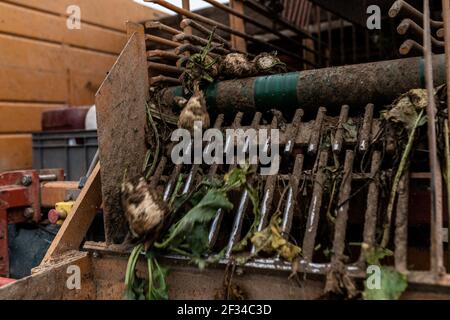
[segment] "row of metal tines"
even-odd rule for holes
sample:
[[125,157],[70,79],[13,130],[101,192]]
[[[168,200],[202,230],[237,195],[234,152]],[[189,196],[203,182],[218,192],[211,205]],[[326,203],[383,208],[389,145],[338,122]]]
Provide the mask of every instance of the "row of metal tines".
[[[375,244],[376,228],[378,220],[382,155],[380,151],[372,152],[368,171],[361,171],[356,164],[356,158],[365,156],[380,129],[380,120],[374,118],[374,104],[367,104],[363,116],[349,118],[349,105],[342,106],[339,117],[327,117],[325,108],[319,108],[314,120],[304,121],[304,112],[300,109],[296,110],[291,122],[285,125],[276,115],[271,121],[261,125],[263,116],[259,111],[254,114],[250,123],[243,123],[244,114],[240,112],[236,114],[232,122],[225,126],[224,115],[220,113],[213,126],[218,129],[235,128],[275,129],[281,127],[280,140],[280,160],[283,168],[277,175],[257,176],[250,182],[256,187],[259,182],[263,184],[260,195],[259,216],[256,230],[261,231],[267,227],[276,209],[281,212],[281,229],[283,236],[299,245],[302,249],[301,264],[306,271],[324,273],[333,261],[347,262],[344,251],[348,244],[346,233],[350,206],[356,205],[364,210],[364,221],[362,241],[370,246]],[[233,255],[233,249],[247,232],[252,218],[250,195],[244,188],[234,200],[235,204],[233,211],[228,213],[218,210],[212,223],[209,235],[209,245],[212,250],[218,252],[225,246],[225,261]],[[314,258],[316,249],[319,223],[324,220],[325,194],[325,185],[330,164],[335,156],[343,159],[343,173],[339,188],[332,248],[333,254],[329,262],[316,262]],[[181,173],[185,175],[182,190],[183,195],[189,193],[199,180],[201,171],[209,176],[221,176],[235,166],[212,165],[206,168],[202,165],[181,165],[171,166],[166,158],[163,158],[150,182],[154,188],[163,185],[164,191],[163,196],[165,201],[170,201]],[[407,270],[407,227],[409,174],[405,174],[401,181],[395,221],[395,266],[402,270]],[[256,267],[269,268],[290,268],[288,264],[277,256],[271,257],[261,257],[248,263]],[[351,200],[351,196],[355,189],[354,182],[366,183],[365,204],[361,204],[360,200]],[[365,260],[362,251],[357,259],[346,265],[350,271],[359,272],[364,265]],[[345,124],[350,122],[357,124],[357,137],[345,137]],[[332,143],[324,147],[322,139],[330,133],[329,122],[334,124],[331,130]],[[304,221],[304,226],[294,225],[294,228],[303,230],[301,236],[292,231],[294,222]],[[299,205],[299,201],[309,202],[303,212]],[[248,253],[255,253],[256,249],[252,244],[247,247]],[[284,182],[284,192],[280,188],[280,181]],[[305,188],[305,182],[309,182],[309,187]],[[218,239],[222,240],[218,247]]]
[[[316,38],[308,31],[292,23],[288,19],[275,15],[256,1],[245,1],[246,6],[261,16],[268,17],[276,23],[298,36],[289,36],[270,25],[261,22],[254,17],[238,11],[215,0],[207,0],[210,4],[230,15],[249,23],[279,39],[298,46],[299,50],[293,51],[270,42],[241,30],[176,6],[162,0],[153,1],[154,2],[183,16],[179,29],[165,24],[159,21],[146,21],[145,26],[146,32],[148,65],[150,72],[150,85],[161,83],[176,85],[180,83],[179,77],[183,71],[189,55],[201,52],[208,42],[209,37],[214,28],[216,29],[212,43],[212,49],[209,54],[213,58],[233,52],[247,53],[249,57],[255,56],[244,49],[235,47],[230,40],[231,35],[242,38],[249,44],[255,44],[270,52],[275,51],[311,68],[315,68],[326,64],[327,56],[324,52],[327,45],[320,39]],[[308,46],[296,38],[299,36],[312,41],[318,45]],[[298,53],[303,51],[315,59],[306,59],[304,55]],[[154,49],[155,45],[159,48]]]
[[[404,55],[415,54],[423,54],[424,48],[422,44],[424,31],[423,26],[424,17],[422,12],[418,10],[403,0],[396,0],[389,10],[389,16],[392,18],[402,18],[397,28],[397,32],[398,34],[410,37],[402,43],[399,49],[400,54]],[[443,21],[434,20],[430,20],[430,24],[432,31],[431,39],[433,51],[435,53],[444,53],[444,25]]]

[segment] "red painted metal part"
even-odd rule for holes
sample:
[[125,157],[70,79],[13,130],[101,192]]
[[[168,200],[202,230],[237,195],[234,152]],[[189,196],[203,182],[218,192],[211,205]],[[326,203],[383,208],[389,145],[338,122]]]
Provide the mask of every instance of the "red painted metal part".
[[8,224],[15,223],[24,223],[26,222],[39,223],[41,219],[40,188],[40,175],[54,175],[55,180],[64,180],[64,173],[62,169],[44,170],[40,171],[32,170],[27,170],[7,172],[0,174],[0,277],[4,276],[8,278],[9,274],[8,235]]
[[8,245],[8,234],[7,230],[8,226],[6,206],[2,200],[0,200],[0,276],[8,276],[9,272],[9,266]]
[[14,282],[16,281],[15,279],[5,278],[0,277],[0,289],[1,287]]

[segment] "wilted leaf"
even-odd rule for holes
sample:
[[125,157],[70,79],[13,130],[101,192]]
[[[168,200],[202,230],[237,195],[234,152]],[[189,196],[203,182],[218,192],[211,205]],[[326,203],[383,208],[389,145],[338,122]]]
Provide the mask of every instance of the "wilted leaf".
[[[414,127],[420,111],[427,107],[427,91],[424,89],[413,89],[402,95],[386,110],[382,112],[382,116],[387,120],[396,123],[404,124],[403,125],[407,130],[411,130]],[[422,120],[419,126],[427,122]]]
[[[366,279],[365,284],[365,289],[363,293],[364,300],[396,300],[400,298],[402,294],[406,289],[408,284],[406,276],[398,272],[392,267],[388,267],[380,266],[380,284],[379,288],[374,287],[370,289]],[[377,275],[368,275],[370,278]]]
[[301,248],[291,243],[282,236],[280,227],[281,219],[278,214],[271,219],[270,225],[260,232],[255,232],[251,240],[251,241],[256,248],[258,252],[261,251],[270,254],[278,253],[281,257],[288,261],[292,262],[295,258],[299,256],[301,252]]

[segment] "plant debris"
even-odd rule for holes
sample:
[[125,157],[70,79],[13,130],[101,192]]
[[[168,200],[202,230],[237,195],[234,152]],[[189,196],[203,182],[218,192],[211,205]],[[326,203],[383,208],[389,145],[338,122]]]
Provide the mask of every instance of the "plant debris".
[[272,217],[269,225],[265,229],[260,232],[255,232],[252,238],[251,237],[251,241],[255,246],[258,252],[264,252],[268,254],[272,254],[277,253],[284,259],[292,263],[301,253],[301,248],[291,243],[282,236],[281,231],[281,216],[278,214]]
[[[371,266],[379,266],[379,274],[369,274],[364,283],[365,287],[363,294],[363,298],[366,300],[396,300],[400,298],[403,293],[407,288],[408,283],[405,275],[395,270],[395,268],[388,266],[382,266],[379,261],[387,256],[391,256],[394,254],[390,250],[380,247],[369,247],[366,243],[361,246],[366,259],[367,264]],[[372,281],[372,277],[376,277],[379,276],[379,279],[373,278],[374,283],[368,283]]]

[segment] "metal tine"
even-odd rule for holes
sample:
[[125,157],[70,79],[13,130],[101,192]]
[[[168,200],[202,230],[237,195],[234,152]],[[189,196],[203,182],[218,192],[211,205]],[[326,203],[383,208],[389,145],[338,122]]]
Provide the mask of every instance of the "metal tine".
[[181,43],[167,39],[152,35],[146,34],[145,36],[146,40],[147,40],[171,47],[176,48],[181,45],[179,44]]
[[[245,213],[246,213],[250,197],[247,188],[245,188],[241,196],[238,207],[232,227],[230,236],[226,250],[225,257],[228,258],[230,257],[234,246],[235,246],[240,239]],[[278,127],[278,120],[275,114],[271,123],[270,129],[274,129]],[[256,169],[258,165],[251,165]]]
[[[297,193],[302,173],[304,160],[304,156],[301,154],[297,154],[295,162],[294,167],[289,183],[289,187],[287,195],[286,204],[284,209],[281,228],[281,231],[284,235],[287,239],[291,230],[294,211]],[[281,198],[280,201],[284,201]]]
[[399,53],[402,55],[407,55],[411,53],[411,52],[423,54],[424,50],[424,47],[415,41],[411,39],[406,39],[401,45],[399,49]]
[[162,31],[164,31],[173,35],[179,34],[183,32],[170,26],[164,24],[159,21],[147,21],[145,24],[145,28],[150,29],[156,29]]
[[[208,44],[208,40],[202,38],[194,35],[190,35],[182,33],[174,36],[173,36],[172,40],[175,41],[180,42],[187,41],[192,44],[198,45],[205,46]],[[212,42],[211,44],[214,49],[218,53],[222,54],[226,54],[230,53],[230,51],[226,49],[224,49],[222,43]]]
[[[396,0],[393,4],[389,10],[388,14],[392,18],[399,16],[404,16],[409,17],[416,22],[423,25],[424,18],[424,14],[403,0]],[[432,28],[443,28],[443,22],[441,21],[430,20],[430,24]]]
[[322,107],[320,107],[318,111],[314,125],[314,129],[311,131],[311,135],[308,147],[308,154],[313,155],[315,155],[317,152],[321,135],[321,130],[325,114],[326,114],[326,108]]
[[[260,112],[256,112],[253,119],[251,124],[251,128],[255,128],[254,129],[258,128],[260,122],[262,117],[262,113]],[[246,137],[243,150],[244,154],[245,153],[249,151],[250,143],[250,138],[251,137],[247,136]],[[253,143],[255,142],[254,140]]]
[[[258,38],[243,32],[234,29],[226,25],[213,20],[198,14],[189,11],[172,4],[164,0],[143,0],[146,2],[151,2],[162,6],[170,10],[179,14],[196,20],[211,26],[215,26],[219,29],[258,44],[269,47],[279,52],[290,56],[301,60],[299,61],[304,61],[303,57],[299,54],[279,46],[262,40]],[[315,65],[305,60],[305,63],[312,64],[315,68]]]
[[[398,34],[403,35],[405,35],[409,30],[415,36],[419,38],[423,37],[424,30],[420,26],[410,19],[406,18],[398,25],[397,30]],[[444,47],[444,41],[440,41],[435,38],[431,35],[431,41],[433,46],[438,47]]]
[[[209,234],[208,239],[209,248],[212,248],[217,240],[220,228],[221,223],[223,219],[224,211],[220,208],[216,213],[216,214],[212,223]],[[243,116],[243,112],[238,112],[235,117],[232,126],[233,129],[240,127],[242,120]],[[218,164],[214,163],[210,168],[209,175],[212,176],[217,172]],[[224,149],[225,153],[227,151],[231,143],[231,135],[227,137]]]
[[395,243],[395,250],[394,254],[395,260],[395,266],[398,271],[403,272],[407,271],[407,237],[408,219],[409,185],[409,173],[410,172],[406,171],[401,178],[398,191],[398,195],[396,215]]
[[160,161],[153,175],[150,179],[150,181],[149,185],[151,189],[155,189],[157,186],[160,180],[162,174],[167,163],[167,158],[163,156]]
[[[193,44],[188,43],[186,44],[180,44],[174,49],[175,54],[181,55],[186,52],[195,53],[199,53],[203,50],[200,47],[192,45]],[[220,56],[217,54],[213,52],[216,51],[216,47],[212,47],[211,50],[212,51],[207,54],[213,58],[217,58]]]
[[156,50],[151,50],[147,51],[147,57],[150,58],[156,57],[169,59],[173,60],[177,60],[181,57],[173,52],[175,51],[173,51],[169,50],[169,51],[158,49],[154,49]]
[[[277,181],[277,175],[271,175],[267,177],[264,191],[264,195],[261,202],[260,207],[260,220],[257,227],[257,232],[261,232],[267,225],[270,212],[272,204],[276,181]],[[252,243],[251,253],[253,254],[256,252],[256,248]],[[277,155],[278,159],[281,156]]]
[[[199,164],[193,164],[193,165],[186,180],[182,193],[183,195],[189,193],[189,192],[192,188],[194,181],[195,183],[197,173],[200,166]],[[222,125],[224,120],[224,116],[223,114],[219,114],[215,122],[214,127],[216,129],[220,129]],[[205,152],[207,152],[212,142],[208,142],[205,148]]]
[[153,77],[149,79],[149,83],[151,87],[157,83],[162,82],[174,85],[178,85],[182,83],[181,82],[179,79],[171,77],[161,75],[154,77]]
[[338,206],[336,209],[336,216],[334,236],[333,249],[334,254],[332,260],[335,261],[344,261],[344,254],[346,231],[348,216],[349,202],[348,200],[350,196],[351,192],[352,172],[354,156],[354,152],[351,150],[347,150],[344,164],[343,179],[342,181],[338,199]]
[[315,243],[315,240],[319,221],[320,211],[322,203],[323,190],[326,177],[325,170],[328,160],[328,151],[322,151],[319,156],[319,163],[314,183],[313,191],[310,205],[305,233],[303,241],[303,247],[304,259],[308,262],[312,261]]
[[163,201],[165,201],[165,202],[169,200],[175,188],[176,183],[177,185],[178,178],[181,172],[182,166],[181,164],[175,166],[175,170],[174,170],[164,191],[163,196]]
[[341,108],[341,110],[337,128],[332,145],[332,150],[335,154],[339,154],[341,152],[343,143],[344,129],[345,131],[344,125],[348,120],[349,106],[344,104]]
[[363,121],[363,125],[360,132],[360,137],[359,144],[358,148],[360,152],[364,152],[367,151],[367,150],[370,145],[371,139],[372,123],[373,121],[374,105],[370,103],[366,105],[365,112],[365,113]]
[[147,64],[148,68],[153,70],[165,73],[168,73],[172,75],[178,75],[182,74],[184,70],[183,68],[179,68],[174,66],[168,65],[161,63],[152,62],[148,61]]
[[[183,164],[176,164],[175,169],[172,174],[168,184],[167,184],[163,194],[163,199],[164,201],[168,201],[172,195],[173,191],[174,193],[175,186],[178,181],[179,176],[181,173],[181,169],[182,171]],[[193,143],[192,139],[191,139],[187,148],[187,149],[192,151],[193,147]]]
[[[377,214],[379,198],[379,171],[381,163],[381,154],[379,151],[375,151],[372,156],[371,163],[370,177],[372,178],[368,188],[367,207],[365,213],[365,219],[363,233],[363,243],[367,244],[369,247],[373,247],[375,243],[375,236],[377,220]],[[365,256],[363,251],[361,251],[358,263],[362,265],[365,263]]]
[[444,271],[443,258],[443,239],[442,230],[443,208],[442,201],[443,197],[442,182],[442,173],[438,156],[436,130],[436,123],[435,119],[437,110],[434,95],[433,69],[432,54],[430,22],[430,0],[423,0],[423,11],[424,37],[423,41],[424,45],[425,68],[425,81],[427,92],[428,103],[426,109],[426,114],[428,118],[428,124],[427,131],[428,135],[429,159],[431,175],[430,183],[431,197],[431,256],[430,266],[433,273],[438,274]]
[[[183,19],[180,24],[180,27],[183,29],[188,26],[192,27],[193,28],[207,36],[211,34],[212,30],[198,23],[191,19]],[[226,47],[224,48],[230,49],[232,48],[231,43],[216,33],[214,33],[213,38],[217,41],[221,43]]]
[[[238,112],[236,116],[232,125],[232,129],[238,129],[241,125],[242,119],[244,114],[242,113],[244,112]],[[225,152],[227,152],[231,145],[232,141],[233,138],[234,140],[234,136],[232,135],[227,135],[225,144],[224,149]]]
[[285,146],[284,152],[285,154],[289,154],[291,153],[293,149],[300,129],[301,123],[302,118],[305,112],[301,109],[297,109],[294,116],[291,126],[287,135],[288,139]]

